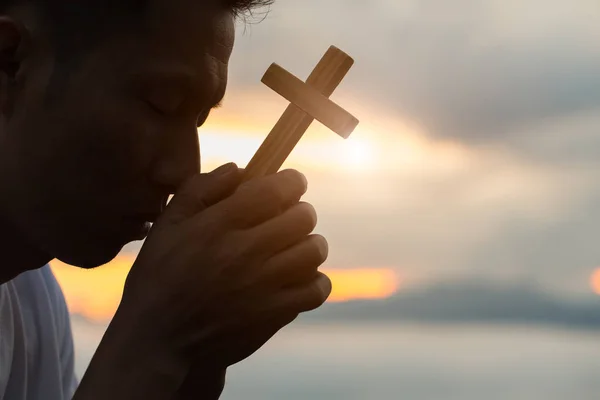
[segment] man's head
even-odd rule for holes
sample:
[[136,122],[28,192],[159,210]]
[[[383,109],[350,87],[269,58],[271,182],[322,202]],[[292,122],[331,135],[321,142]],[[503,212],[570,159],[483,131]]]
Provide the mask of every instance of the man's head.
[[176,187],[190,175],[200,171],[197,129],[224,95],[227,79],[227,66],[234,40],[234,21],[237,13],[269,1],[174,0],[0,0],[0,189],[0,214],[50,256],[82,267],[94,267],[110,261],[127,242],[141,238],[146,222],[154,219]]

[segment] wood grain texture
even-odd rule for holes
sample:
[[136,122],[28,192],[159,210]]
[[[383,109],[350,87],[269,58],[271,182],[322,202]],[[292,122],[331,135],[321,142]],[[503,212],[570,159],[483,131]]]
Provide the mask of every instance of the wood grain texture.
[[[303,111],[293,104],[290,104],[249,163],[245,170],[245,180],[251,179],[275,173],[279,170],[293,149],[314,120],[314,118]],[[331,95],[341,82],[354,63],[353,59],[335,46],[331,46],[307,79],[306,83],[314,88],[327,97]]]
[[336,133],[344,138],[348,138],[358,124],[358,120],[352,115],[311,86],[306,84],[298,78],[277,64],[272,64],[267,71],[262,79],[263,83],[306,113],[314,118]]

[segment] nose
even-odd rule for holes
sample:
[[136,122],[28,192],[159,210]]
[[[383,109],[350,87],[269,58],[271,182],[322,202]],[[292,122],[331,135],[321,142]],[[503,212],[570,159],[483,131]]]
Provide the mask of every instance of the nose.
[[197,128],[194,123],[194,126],[178,130],[178,132],[171,132],[166,135],[158,154],[154,167],[153,174],[153,179],[156,184],[166,189],[169,194],[174,194],[177,189],[185,180],[194,175],[200,173],[200,154],[198,133]]

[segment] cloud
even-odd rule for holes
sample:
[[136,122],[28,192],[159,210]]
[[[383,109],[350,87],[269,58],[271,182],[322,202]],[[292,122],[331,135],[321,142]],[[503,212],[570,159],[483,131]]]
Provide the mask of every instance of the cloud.
[[[600,263],[598,242],[600,221],[600,40],[600,9],[596,0],[561,2],[506,0],[406,0],[303,0],[278,0],[265,21],[240,28],[230,70],[230,87],[223,110],[245,110],[258,115],[268,127],[286,103],[259,82],[270,63],[274,61],[304,79],[331,43],[355,57],[356,64],[333,97],[353,113],[362,108],[373,111],[356,113],[366,127],[379,125],[386,136],[384,158],[405,163],[394,170],[364,175],[309,172],[310,190],[307,199],[315,204],[321,217],[318,230],[329,238],[331,245],[330,267],[391,267],[413,276],[433,278],[466,272],[498,277],[519,277],[563,290],[587,291],[590,272]],[[406,146],[408,137],[383,119],[415,124],[426,143],[422,148]],[[441,145],[446,140],[461,148],[456,166]]]
[[[498,142],[521,150],[524,133],[538,142],[557,139],[539,130],[549,123],[558,124],[559,133],[568,138],[581,134],[572,130],[574,118],[583,113],[600,114],[600,29],[597,2],[590,0],[563,2],[502,0],[414,1],[377,0],[371,1],[307,0],[300,3],[282,0],[276,3],[265,21],[241,30],[232,62],[231,80],[233,89],[258,85],[259,79],[270,62],[276,61],[304,79],[329,44],[335,44],[356,58],[356,65],[340,88],[339,99],[354,95],[364,102],[374,103],[400,118],[415,122],[433,137],[452,138],[474,144]],[[582,143],[582,149],[590,149]]]
[[[322,177],[324,182],[336,181],[336,189],[321,188],[312,180],[310,201],[319,209],[320,220],[318,231],[329,239],[331,250],[329,264],[354,268],[372,266],[398,268],[410,281],[443,280],[458,274],[471,274],[504,279],[524,279],[563,292],[589,292],[589,275],[600,262],[600,250],[597,245],[600,214],[597,205],[600,200],[600,186],[591,187],[566,175],[562,177],[553,176],[552,171],[528,171],[525,166],[518,166],[518,179],[512,179],[512,173],[492,173],[481,164],[480,169],[448,178],[433,178],[419,185],[415,182],[384,177],[351,183],[341,178]],[[379,185],[388,187],[388,199],[376,194]]]
[[314,320],[339,321],[349,320],[370,323],[383,320],[431,322],[460,324],[477,322],[483,323],[538,325],[550,325],[574,328],[600,330],[600,315],[597,311],[600,301],[597,297],[578,301],[566,301],[531,285],[523,284],[499,284],[495,282],[472,280],[448,282],[399,293],[393,297],[373,302],[354,301],[343,304],[329,304],[312,313],[301,316],[304,321]]

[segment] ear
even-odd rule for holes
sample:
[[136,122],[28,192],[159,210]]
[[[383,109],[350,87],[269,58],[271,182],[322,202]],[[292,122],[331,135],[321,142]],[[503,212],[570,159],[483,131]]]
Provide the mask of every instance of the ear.
[[0,16],[0,112],[5,116],[11,113],[16,77],[28,48],[28,32],[24,26],[9,16]]

